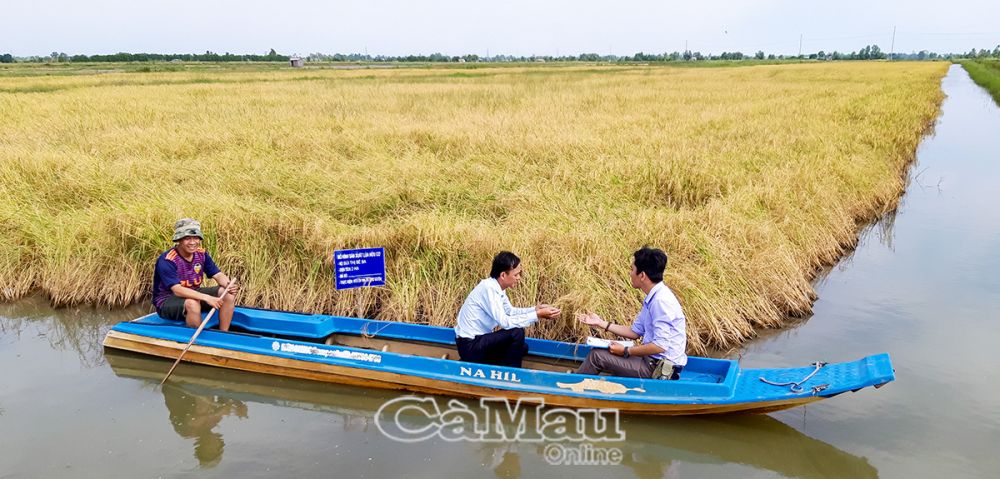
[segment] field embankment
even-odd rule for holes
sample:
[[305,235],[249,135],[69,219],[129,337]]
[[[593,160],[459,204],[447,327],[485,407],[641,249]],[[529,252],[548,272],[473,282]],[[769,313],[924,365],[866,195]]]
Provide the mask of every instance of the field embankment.
[[[413,69],[386,71],[150,72],[52,77],[12,76],[0,79],[0,297],[11,300],[39,288],[59,304],[88,302],[118,305],[147,299],[154,258],[169,246],[172,221],[185,215],[201,219],[217,263],[244,283],[241,303],[265,307],[346,314],[373,314],[385,319],[451,325],[463,297],[487,271],[495,252],[508,248],[523,257],[527,280],[511,293],[516,303],[553,302],[566,308],[565,320],[542,324],[532,335],[566,338],[585,332],[571,320],[573,312],[588,308],[619,322],[630,322],[640,303],[626,276],[631,251],[645,244],[661,247],[671,256],[666,281],[679,295],[688,313],[691,351],[734,346],[761,328],[780,326],[788,315],[808,313],[815,295],[809,279],[855,244],[860,226],[895,208],[921,135],[937,115],[946,63],[856,62],[707,69],[648,67],[537,67],[469,70]],[[387,250],[389,283],[385,288],[335,292],[329,258],[334,249],[383,245]]]
[[974,81],[989,92],[997,103],[1000,104],[1000,60],[993,60],[986,59],[982,60],[964,60],[959,62],[966,70]]

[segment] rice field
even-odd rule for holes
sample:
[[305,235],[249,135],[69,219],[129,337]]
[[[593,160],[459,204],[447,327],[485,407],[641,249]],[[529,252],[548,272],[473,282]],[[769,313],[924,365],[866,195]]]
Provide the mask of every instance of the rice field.
[[[10,301],[40,289],[56,304],[98,303],[114,306],[148,300],[153,262],[169,246],[173,221],[186,215],[202,220],[207,246],[223,270],[243,283],[240,303],[260,307],[356,315],[451,326],[465,295],[488,271],[491,257],[503,248],[521,255],[527,279],[510,294],[516,304],[552,303],[565,309],[562,319],[534,326],[529,335],[573,340],[589,333],[571,320],[576,311],[590,310],[621,323],[632,321],[642,294],[628,286],[631,251],[648,243],[670,254],[665,281],[677,292],[688,315],[689,352],[729,348],[794,316],[807,315],[816,296],[809,280],[855,245],[861,227],[896,207],[919,141],[938,113],[946,63],[845,62],[702,69],[646,66],[525,66],[512,68],[213,71],[209,69],[68,75],[0,74],[0,298]],[[385,246],[388,284],[384,287],[335,292],[330,258],[334,249]]]

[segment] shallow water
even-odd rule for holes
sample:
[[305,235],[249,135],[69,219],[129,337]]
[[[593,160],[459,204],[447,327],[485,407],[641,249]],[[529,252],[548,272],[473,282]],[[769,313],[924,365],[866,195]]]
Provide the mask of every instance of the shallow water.
[[[94,310],[52,310],[43,299],[34,298],[0,307],[4,334],[0,346],[0,366],[5,371],[0,403],[0,477],[140,477],[184,475],[215,477],[284,475],[366,477],[439,477],[443,473],[454,473],[456,477],[476,477],[491,473],[498,477],[605,477],[613,471],[609,466],[551,466],[545,461],[544,444],[449,442],[437,440],[411,444],[397,443],[380,433],[373,419],[379,406],[401,394],[391,392],[309,382],[182,363],[163,388],[157,386],[171,362],[96,348],[111,325],[144,313],[138,309],[102,313]],[[802,433],[769,416],[713,418],[670,418],[622,417],[627,443],[610,443],[625,455],[614,474],[627,477],[661,477],[665,474],[698,477],[738,474],[753,477],[875,477],[876,471],[869,461]],[[427,419],[409,418],[419,427]]]
[[[857,251],[821,280],[814,317],[798,326],[768,335],[739,352],[745,367],[802,365],[817,360],[844,361],[887,350],[892,355],[898,380],[877,391],[871,388],[805,407],[766,416],[703,418],[623,417],[626,442],[602,443],[622,451],[622,467],[548,465],[543,444],[426,441],[407,445],[387,438],[374,424],[375,410],[400,393],[300,381],[185,364],[180,365],[165,388],[156,387],[171,362],[103,351],[99,344],[110,325],[143,314],[144,310],[53,309],[36,297],[0,307],[0,477],[266,477],[293,475],[333,477],[575,477],[995,477],[1000,474],[1000,457],[993,452],[1000,438],[999,362],[990,356],[1000,329],[995,311],[999,304],[1000,220],[995,182],[1000,165],[1000,108],[957,67],[953,67],[943,84],[947,97],[934,134],[923,141],[910,185],[898,214],[868,231]],[[410,417],[415,428],[427,421]]]

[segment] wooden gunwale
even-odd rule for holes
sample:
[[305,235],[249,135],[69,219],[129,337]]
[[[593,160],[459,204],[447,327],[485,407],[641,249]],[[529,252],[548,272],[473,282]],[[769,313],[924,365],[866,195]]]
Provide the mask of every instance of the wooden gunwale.
[[[613,408],[625,413],[659,415],[686,415],[732,413],[766,413],[794,407],[825,399],[817,396],[776,401],[730,404],[658,404],[625,402],[501,389],[407,375],[384,371],[364,369],[202,346],[194,344],[185,356],[189,362],[233,369],[311,380],[368,387],[472,398],[491,397],[503,397],[511,400],[543,398],[546,405],[579,408]],[[175,359],[184,347],[182,343],[111,330],[103,342],[105,347]]]

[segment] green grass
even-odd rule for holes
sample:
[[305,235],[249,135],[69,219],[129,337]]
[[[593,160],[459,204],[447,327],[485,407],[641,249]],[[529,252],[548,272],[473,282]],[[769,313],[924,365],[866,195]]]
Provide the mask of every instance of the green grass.
[[968,72],[973,80],[989,92],[997,103],[1000,104],[1000,60],[985,59],[983,60],[964,60],[959,62]]

